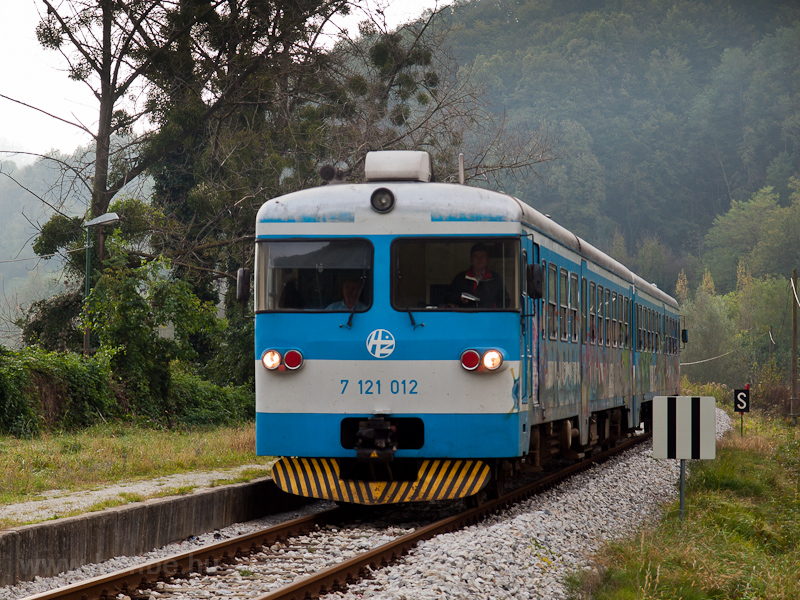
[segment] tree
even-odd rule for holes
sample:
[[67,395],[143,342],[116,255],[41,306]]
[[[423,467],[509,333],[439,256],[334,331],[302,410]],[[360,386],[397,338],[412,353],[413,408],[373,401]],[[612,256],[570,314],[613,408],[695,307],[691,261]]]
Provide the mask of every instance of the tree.
[[786,373],[790,364],[791,344],[791,304],[793,297],[787,278],[783,277],[769,276],[757,279],[751,276],[747,268],[743,264],[740,269],[737,290],[725,298],[737,323],[740,343],[747,357],[747,371],[753,374],[749,377],[753,381],[760,368],[773,363],[773,369],[787,381]]
[[197,352],[190,340],[198,332],[206,332],[214,339],[218,338],[226,325],[216,317],[216,307],[211,303],[199,301],[186,282],[172,280],[168,275],[170,266],[167,260],[155,260],[138,267],[132,267],[124,250],[112,241],[110,247],[112,255],[102,276],[87,300],[87,317],[105,352],[112,355],[112,367],[129,394],[128,403],[131,409],[143,411],[158,419],[171,409],[165,404],[170,386],[170,362],[177,359],[189,364],[197,357]]
[[723,293],[734,290],[736,286],[736,275],[738,266],[741,261],[749,263],[751,254],[763,237],[764,224],[772,220],[774,215],[780,211],[777,201],[777,195],[769,188],[765,188],[747,201],[733,201],[729,211],[716,218],[705,239],[706,252],[704,260],[715,281]]
[[[302,2],[261,3],[255,0],[142,0],[134,3],[109,0],[72,0],[56,5],[49,0],[42,0],[48,9],[36,30],[42,46],[59,51],[68,60],[70,77],[89,85],[98,101],[98,125],[94,136],[94,167],[89,218],[105,213],[114,197],[124,186],[201,133],[214,117],[224,118],[225,111],[239,102],[246,83],[255,76],[270,78],[286,67],[307,66],[318,53],[313,43],[323,23],[347,5],[347,0],[306,0]],[[143,127],[146,119],[159,127],[136,132],[136,125]],[[121,135],[134,135],[133,139],[119,138],[119,147],[112,147],[112,140]],[[102,257],[103,241],[102,232],[97,246]]]
[[789,206],[779,206],[779,194],[770,186],[758,190],[747,202],[734,201],[729,211],[717,218],[706,236],[706,249],[705,262],[724,293],[735,289],[738,268],[743,265],[756,279],[771,275],[787,276],[800,260],[800,183],[797,178],[792,178],[787,186],[791,190]]
[[[793,176],[787,186],[791,192],[789,196],[789,205],[761,215],[760,236],[758,243],[753,249],[749,260],[753,273],[760,277],[771,275],[788,276],[793,268],[800,264],[800,180]],[[757,193],[756,197],[768,191],[777,201],[778,195],[772,188],[767,187]]]
[[689,342],[681,354],[682,372],[694,381],[701,382],[711,381],[726,384],[730,386],[741,385],[746,372],[741,369],[743,354],[735,323],[723,298],[714,295],[708,288],[714,288],[707,283],[696,290],[695,298],[682,305],[682,310],[689,335]]
[[386,149],[425,149],[432,155],[436,180],[456,180],[459,150],[466,155],[466,179],[479,183],[513,175],[523,175],[553,156],[552,145],[545,132],[516,127],[493,118],[487,110],[481,87],[473,82],[468,72],[460,71],[447,52],[448,32],[437,29],[438,12],[431,12],[426,18],[391,32],[376,22],[362,22],[358,39],[341,38],[331,51],[320,57],[315,71],[284,70],[270,80],[255,78],[247,93],[250,100],[230,109],[225,120],[216,120],[214,129],[194,145],[170,157],[155,174],[154,200],[169,220],[169,227],[154,234],[152,246],[175,261],[194,264],[196,290],[210,290],[214,282],[252,259],[245,251],[258,207],[268,198],[319,184],[319,168],[328,163],[336,166],[348,180],[360,181],[367,151]]
[[684,270],[682,269],[678,277],[676,286],[675,295],[681,305],[685,304],[689,299],[689,289],[688,280]]

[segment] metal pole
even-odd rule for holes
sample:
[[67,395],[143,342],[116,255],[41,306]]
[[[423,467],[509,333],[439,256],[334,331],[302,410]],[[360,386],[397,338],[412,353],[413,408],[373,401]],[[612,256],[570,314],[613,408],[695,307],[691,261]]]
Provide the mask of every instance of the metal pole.
[[88,305],[86,304],[90,291],[90,279],[91,257],[91,228],[86,226],[86,250],[85,273],[85,292],[84,299],[85,325],[83,351],[86,356],[89,351],[89,345],[90,331],[88,323]]
[[797,415],[795,406],[798,396],[798,373],[797,350],[798,341],[797,338],[797,301],[794,296],[797,289],[797,269],[795,268],[792,272],[793,291],[792,300],[792,354],[791,358],[792,362],[791,369],[792,382],[791,405],[790,409],[792,418],[796,421]]
[[680,459],[680,520],[682,524],[684,520],[685,510],[685,467],[686,459]]

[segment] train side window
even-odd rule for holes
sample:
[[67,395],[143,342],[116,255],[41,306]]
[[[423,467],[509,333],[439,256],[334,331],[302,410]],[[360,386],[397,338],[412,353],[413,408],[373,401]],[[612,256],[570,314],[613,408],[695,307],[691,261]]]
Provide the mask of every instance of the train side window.
[[542,308],[541,313],[539,316],[539,329],[542,333],[542,340],[547,339],[547,296],[548,292],[547,279],[547,261],[542,260]]
[[568,272],[564,269],[560,269],[560,336],[563,341],[568,340],[568,303],[570,294],[569,287]]
[[648,351],[648,311],[644,306],[642,309],[642,338],[643,336],[642,345],[642,351]]
[[570,313],[571,337],[573,342],[578,342],[578,298],[579,294],[578,285],[578,275],[573,273],[570,276]]
[[548,328],[548,312],[547,303],[549,291],[548,278],[548,267],[546,261],[542,261],[543,280],[542,285],[542,307],[540,319],[540,327],[542,339],[546,339]]
[[653,352],[653,315],[651,309],[647,309],[647,330],[648,334],[647,341],[647,349],[649,352]]
[[652,310],[650,312],[650,350],[654,353],[658,351],[658,348],[656,348],[656,329],[658,326],[656,322],[656,311]]
[[611,331],[611,316],[610,290],[606,288],[605,293],[605,340],[606,346],[610,346],[612,332]]
[[659,338],[658,334],[659,324],[659,314],[654,310],[652,314],[653,324],[652,322],[653,342],[653,353],[659,353],[658,342]]
[[596,343],[596,285],[594,282],[590,282],[589,287],[589,307],[588,338],[591,343]]
[[655,313],[656,322],[656,326],[654,331],[654,335],[655,341],[654,343],[656,352],[663,353],[663,349],[661,348],[662,332],[662,315],[659,313]]
[[617,334],[618,328],[617,309],[618,301],[616,292],[612,292],[611,299],[612,330],[611,334],[612,340],[612,346],[617,348],[618,342]]
[[652,343],[652,350],[655,354],[657,351],[657,313],[653,310],[651,313],[651,321]]
[[549,266],[548,277],[548,305],[549,339],[557,339],[558,327],[557,311],[558,293],[557,283],[558,279],[557,266],[551,263]]
[[673,352],[675,355],[679,354],[680,340],[679,336],[680,336],[680,319],[673,319],[673,333],[674,345]]
[[588,292],[587,287],[587,281],[585,277],[581,277],[581,337],[582,343],[587,343],[587,315],[588,305],[587,296]]
[[671,321],[668,317],[664,317],[665,328],[664,332],[665,354],[671,354]]
[[671,328],[672,350],[672,355],[677,354],[677,323],[675,319],[671,319]]
[[672,351],[673,355],[678,354],[678,323],[676,319],[671,319],[672,325],[671,333],[672,339]]
[[666,334],[665,339],[667,343],[667,354],[672,354],[672,320],[667,316],[666,323]]
[[643,347],[642,318],[642,309],[641,305],[637,303],[636,306],[636,325],[637,329],[636,342],[636,347],[637,351],[642,351]]
[[671,320],[669,317],[665,317],[665,333],[664,337],[665,347],[665,353],[669,355],[672,353],[671,346],[672,348],[671,327]]
[[622,342],[625,348],[629,348],[629,315],[630,303],[629,298],[625,297],[624,299],[623,312],[623,321]]
[[604,319],[605,311],[603,297],[604,288],[598,285],[597,290],[597,339],[599,345],[604,345]]

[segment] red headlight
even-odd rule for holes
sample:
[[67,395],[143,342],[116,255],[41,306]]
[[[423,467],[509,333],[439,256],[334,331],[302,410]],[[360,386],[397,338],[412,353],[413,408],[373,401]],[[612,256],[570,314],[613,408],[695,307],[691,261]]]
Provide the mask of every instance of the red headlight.
[[284,364],[287,369],[291,370],[295,370],[299,368],[303,365],[303,356],[299,351],[295,350],[290,350],[285,353],[284,359]]
[[461,361],[462,367],[469,371],[475,370],[480,364],[481,358],[479,353],[475,350],[470,349],[463,352],[461,356]]

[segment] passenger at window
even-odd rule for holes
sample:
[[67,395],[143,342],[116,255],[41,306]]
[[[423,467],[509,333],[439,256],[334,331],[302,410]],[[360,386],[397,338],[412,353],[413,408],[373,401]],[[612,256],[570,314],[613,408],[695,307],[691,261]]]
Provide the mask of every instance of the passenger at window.
[[327,306],[325,310],[338,311],[351,311],[355,305],[355,310],[366,310],[366,305],[359,301],[358,297],[361,290],[361,282],[357,279],[352,278],[345,280],[342,289],[342,293],[343,299],[332,303]]
[[500,277],[488,268],[488,255],[487,248],[479,243],[472,246],[471,251],[471,267],[455,276],[449,287],[447,299],[449,305],[454,307],[494,309],[510,307],[510,299]]

